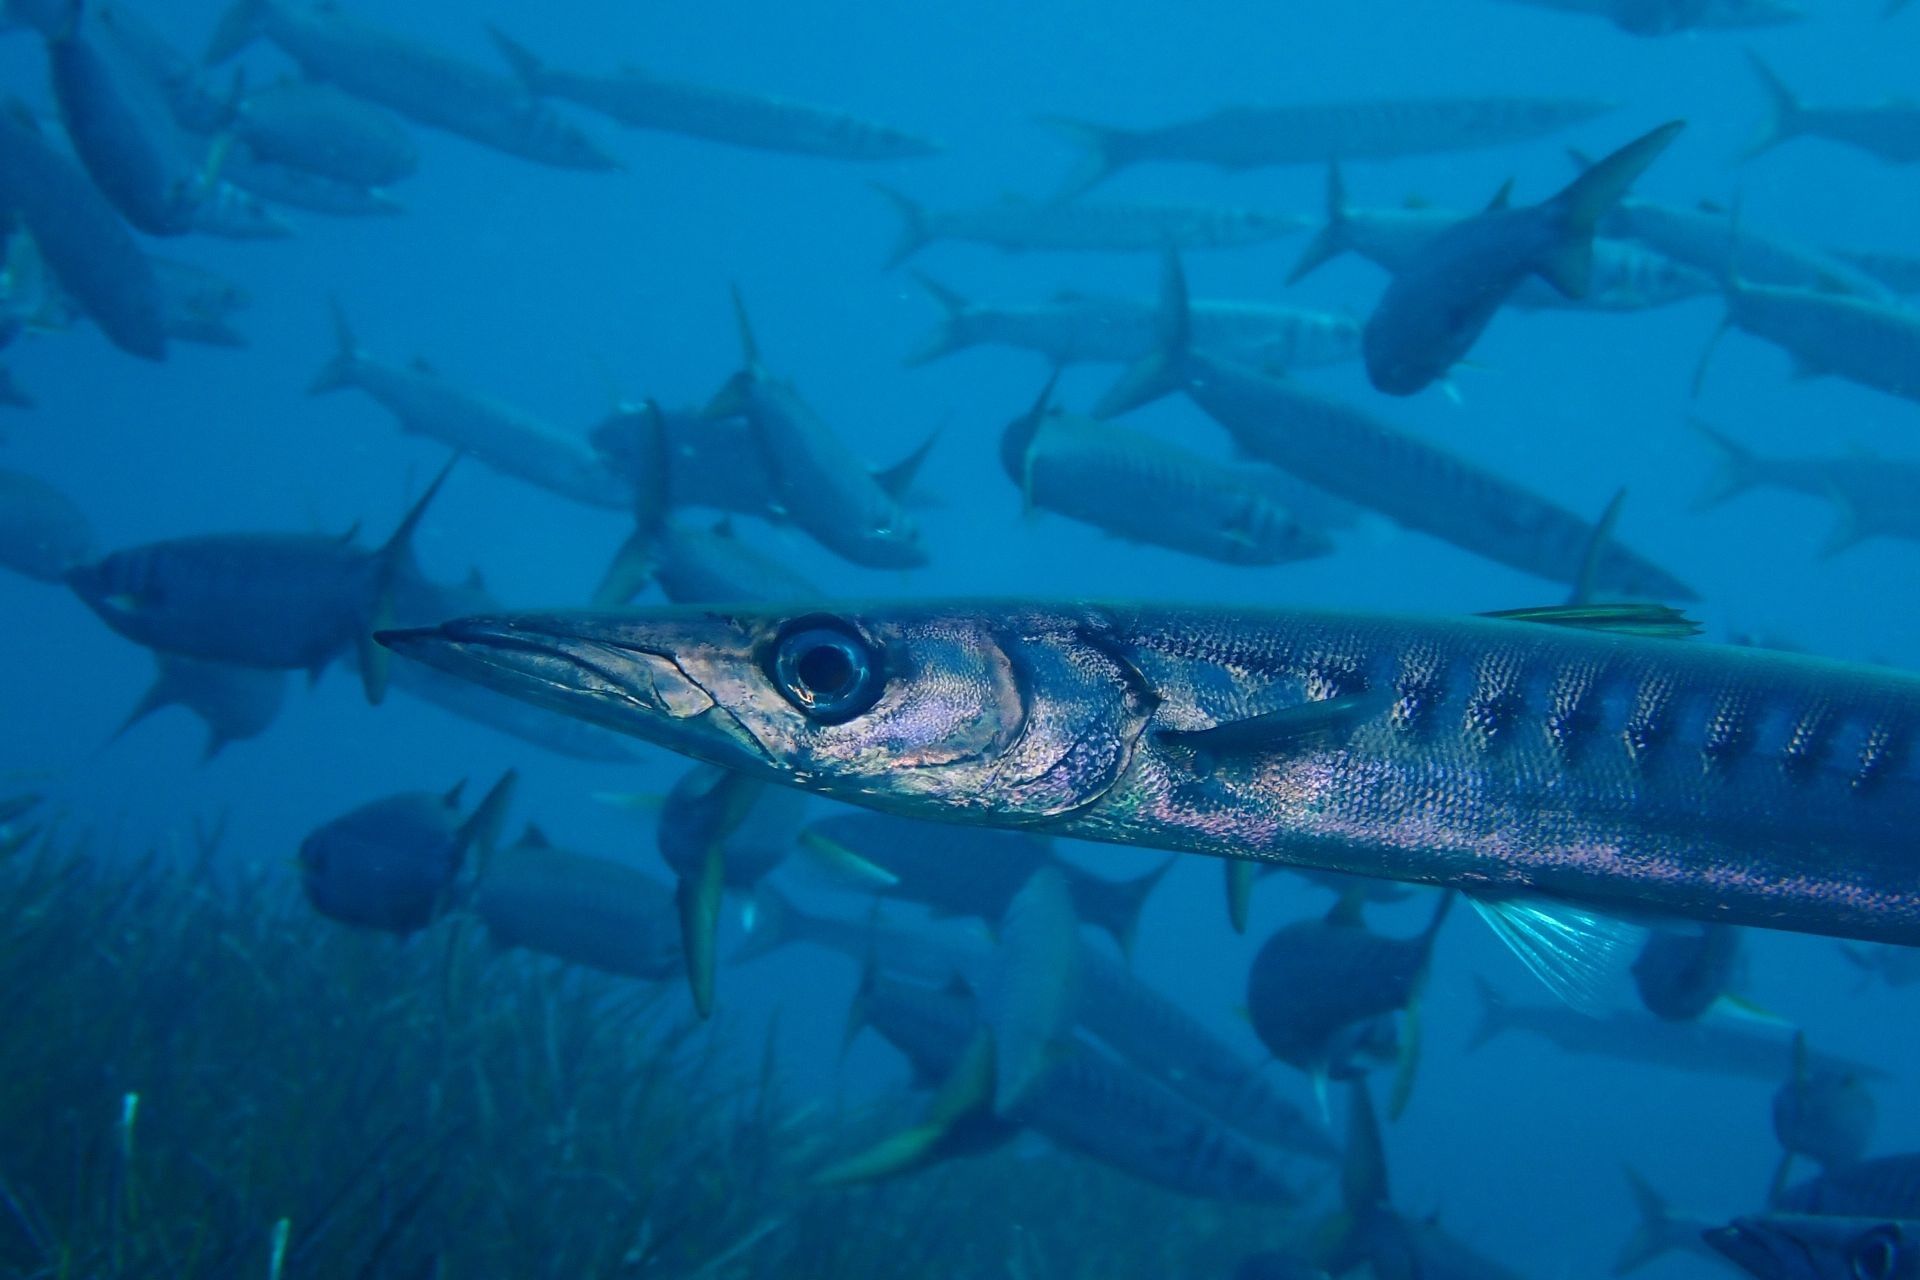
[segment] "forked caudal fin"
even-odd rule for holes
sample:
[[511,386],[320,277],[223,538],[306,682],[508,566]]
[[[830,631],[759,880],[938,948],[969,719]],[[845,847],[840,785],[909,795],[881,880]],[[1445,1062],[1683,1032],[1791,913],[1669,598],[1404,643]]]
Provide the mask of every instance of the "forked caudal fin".
[[1320,267],[1347,251],[1349,223],[1343,174],[1336,159],[1329,162],[1324,210],[1325,222],[1309,242],[1287,276],[1286,283],[1290,285],[1298,283]]
[[1164,253],[1156,326],[1157,349],[1127,370],[1094,407],[1093,417],[1105,420],[1146,404],[1185,386],[1191,351],[1191,322],[1188,290],[1183,266],[1176,250],[1169,245]]
[[881,183],[873,183],[872,188],[886,199],[897,213],[900,226],[882,269],[891,270],[910,259],[932,240],[924,207],[915,200],[894,188]]
[[1742,161],[1754,158],[1801,132],[1804,113],[1803,105],[1782,78],[1752,50],[1747,50],[1748,60],[1766,96],[1768,113],[1754,137],[1740,155]]
[[1056,198],[1063,201],[1085,193],[1132,160],[1134,134],[1129,131],[1066,117],[1046,116],[1039,122],[1055,129],[1083,148],[1086,156],[1069,177]]
[[352,385],[354,369],[363,356],[342,305],[336,297],[329,302],[335,344],[334,353],[316,374],[307,388],[308,396],[315,396]]

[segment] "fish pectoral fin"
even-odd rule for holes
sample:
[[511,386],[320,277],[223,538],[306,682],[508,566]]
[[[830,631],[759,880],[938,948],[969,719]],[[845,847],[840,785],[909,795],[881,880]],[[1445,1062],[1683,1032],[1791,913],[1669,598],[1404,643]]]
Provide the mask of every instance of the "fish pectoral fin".
[[885,1139],[862,1152],[823,1169],[810,1180],[817,1186],[831,1186],[878,1180],[924,1168],[962,1150],[997,1144],[1017,1131],[1010,1126],[997,1133],[993,1128],[971,1135],[965,1131],[991,1124],[995,1053],[991,1034],[983,1028],[971,1039],[952,1072],[933,1099],[922,1123]]
[[724,889],[724,860],[718,844],[708,846],[699,865],[677,882],[675,898],[689,987],[696,1011],[703,1020],[709,1018],[713,1009],[715,970],[715,944]]
[[893,888],[899,885],[898,877],[843,845],[817,832],[803,832],[799,838],[799,845],[811,854],[821,865],[863,887],[872,888]]
[[1230,858],[1224,862],[1226,896],[1230,922],[1235,933],[1245,935],[1250,912],[1251,900],[1257,877],[1258,865],[1252,859]]
[[1487,897],[1468,894],[1468,900],[1499,937],[1558,999],[1579,1011],[1596,1017],[1616,1002],[1611,998],[1644,941],[1646,929],[1579,906],[1533,897]]
[[1722,993],[1708,1008],[1707,1015],[1718,1015],[1723,1018],[1754,1022],[1779,1028],[1795,1029],[1797,1025],[1787,1018],[1758,1004],[1748,997],[1731,993]]
[[1678,610],[1666,605],[1639,603],[1578,603],[1486,612],[1478,615],[1485,618],[1556,626],[1615,634],[1657,638],[1684,639],[1700,634],[1702,626]]
[[1305,702],[1236,720],[1224,721],[1206,729],[1188,730],[1162,729],[1154,735],[1160,742],[1218,754],[1258,753],[1265,754],[1337,745],[1345,740],[1362,722],[1386,709],[1395,695],[1390,689],[1377,689]]

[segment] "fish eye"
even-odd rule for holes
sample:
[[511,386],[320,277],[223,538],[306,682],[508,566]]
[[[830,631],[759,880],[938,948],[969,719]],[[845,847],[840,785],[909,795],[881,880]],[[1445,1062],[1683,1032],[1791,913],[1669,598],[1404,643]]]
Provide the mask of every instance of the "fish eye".
[[877,700],[885,682],[880,655],[868,641],[844,621],[829,617],[814,617],[791,622],[774,644],[770,673],[782,696],[817,723],[840,724],[868,710]]
[[1883,1226],[1874,1229],[1855,1241],[1849,1250],[1851,1273],[1855,1280],[1889,1280],[1894,1275],[1898,1260],[1898,1237],[1892,1228]]

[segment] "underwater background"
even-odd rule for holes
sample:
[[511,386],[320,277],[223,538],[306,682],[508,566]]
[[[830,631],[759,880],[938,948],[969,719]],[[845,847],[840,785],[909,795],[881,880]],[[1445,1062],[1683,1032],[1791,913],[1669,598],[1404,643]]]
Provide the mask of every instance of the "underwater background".
[[[930,562],[907,572],[846,564],[790,526],[739,518],[742,533],[834,597],[1031,596],[1462,613],[1560,602],[1567,590],[1363,513],[1322,557],[1263,567],[1208,562],[1024,508],[999,459],[1000,432],[1039,395],[1050,365],[1034,352],[982,346],[909,368],[941,310],[908,269],[883,269],[900,222],[879,182],[936,209],[1055,194],[1079,153],[1043,116],[1150,126],[1231,106],[1509,95],[1617,104],[1562,131],[1506,145],[1345,165],[1354,204],[1479,209],[1510,179],[1517,203],[1546,199],[1574,173],[1566,148],[1599,155],[1671,118],[1689,127],[1634,187],[1635,198],[1735,208],[1740,223],[1815,247],[1919,253],[1920,170],[1807,138],[1737,162],[1767,107],[1747,57],[1756,50],[1808,101],[1868,101],[1913,90],[1920,11],[1882,17],[1872,0],[1810,0],[1792,25],[1643,37],[1593,18],[1496,0],[874,4],[360,6],[360,17],[495,68],[494,24],[556,66],[604,71],[627,62],[673,78],[835,106],[941,142],[939,155],[859,164],[634,129],[559,103],[621,166],[607,173],[544,168],[422,126],[400,216],[334,219],[289,209],[292,236],[247,242],[192,235],[164,247],[244,289],[244,349],[173,344],[164,363],[130,359],[90,326],[23,334],[4,358],[37,404],[0,419],[0,465],[64,491],[109,549],[228,529],[385,536],[448,456],[361,394],[305,394],[334,349],[334,303],[366,350],[513,404],[582,437],[621,401],[697,409],[742,363],[730,286],[741,294],[760,350],[863,460],[891,464],[937,431],[912,504]],[[1337,1194],[1335,1165],[1303,1161],[1300,1205],[1237,1205],[1153,1187],[1034,1137],[869,1186],[814,1186],[819,1168],[921,1114],[903,1057],[871,1033],[841,1043],[862,963],[805,945],[733,965],[745,896],[725,912],[715,1016],[699,1020],[680,981],[623,978],[488,944],[458,910],[403,938],[327,921],[303,899],[298,853],[309,832],[374,797],[517,777],[505,839],[532,820],[554,843],[660,873],[652,807],[607,794],[665,795],[686,763],[638,743],[630,764],[570,760],[397,695],[374,707],[339,663],[310,688],[297,671],[272,730],[202,761],[204,727],[175,707],[116,733],[153,678],[151,661],[62,587],[0,574],[0,793],[38,794],[39,838],[1,863],[0,1276],[299,1276],[1228,1275],[1255,1251],[1304,1249]],[[1625,487],[1617,535],[1692,586],[1709,637],[1752,636],[1848,660],[1920,665],[1914,542],[1880,537],[1823,557],[1830,503],[1768,488],[1699,510],[1719,459],[1687,421],[1702,417],[1760,454],[1917,457],[1914,404],[1837,378],[1800,378],[1780,350],[1736,332],[1693,383],[1725,304],[1716,293],[1630,313],[1502,310],[1447,389],[1389,400],[1353,359],[1296,376],[1593,518]],[[1440,935],[1419,1002],[1418,1087],[1385,1134],[1395,1203],[1527,1277],[1608,1273],[1640,1214],[1622,1167],[1713,1223],[1761,1205],[1779,1153],[1769,1108],[1792,1057],[1751,1076],[1666,1070],[1504,1034],[1477,1046],[1483,980],[1521,1004],[1551,1000],[1466,912]],[[1276,929],[1327,913],[1334,895],[1285,875],[1262,881],[1244,933],[1229,926],[1216,863],[1181,857],[1146,901],[1128,964],[1317,1118],[1310,1078],[1270,1058],[1246,1018],[1248,966]],[[492,597],[520,606],[584,604],[632,523],[467,461],[456,469],[413,539],[427,577],[450,583],[478,568]],[[1740,995],[1823,1051],[1878,1068],[1873,1153],[1911,1151],[1920,1135],[1914,990],[1869,979],[1829,938],[1749,932]],[[1021,252],[944,241],[920,249],[910,267],[978,302],[1036,302],[1065,290],[1153,299],[1157,252]],[[1363,319],[1387,277],[1352,254],[1288,286],[1308,229],[1266,243],[1183,254],[1193,296],[1282,303]],[[1108,180],[1095,196],[1284,210],[1318,222],[1328,175],[1318,162],[1229,173],[1191,164],[1139,164]],[[0,35],[0,84],[57,133],[45,38],[27,29]],[[1175,396],[1128,416],[1127,425],[1224,459],[1229,447],[1198,407]],[[870,900],[794,855],[773,879],[819,910],[863,920]],[[223,14],[219,4],[144,0],[140,15],[195,57]],[[1154,851],[1064,843],[1067,861],[1113,880],[1145,875],[1165,860]],[[1119,371],[1089,364],[1065,369],[1054,401],[1084,412]],[[1434,909],[1425,894],[1369,910],[1381,933],[1414,935]],[[266,39],[237,58],[256,87],[293,67]],[[1682,1249],[1647,1264],[1649,1280],[1727,1269]]]

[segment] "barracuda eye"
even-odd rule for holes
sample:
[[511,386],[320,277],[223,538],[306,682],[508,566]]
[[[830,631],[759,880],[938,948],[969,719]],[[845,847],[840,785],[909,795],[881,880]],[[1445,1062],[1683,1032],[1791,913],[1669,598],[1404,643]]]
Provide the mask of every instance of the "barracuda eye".
[[817,616],[792,623],[775,643],[769,672],[782,695],[797,708],[819,723],[838,724],[859,715],[875,704],[886,681],[881,656],[866,639],[841,620]]

